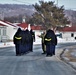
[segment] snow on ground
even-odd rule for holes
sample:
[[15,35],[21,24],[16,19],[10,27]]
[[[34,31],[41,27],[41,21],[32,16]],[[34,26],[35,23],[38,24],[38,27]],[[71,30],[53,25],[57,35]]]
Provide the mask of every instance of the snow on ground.
[[[69,43],[76,42],[75,40],[68,40],[57,37],[58,43]],[[0,48],[3,47],[10,46],[14,46],[13,42],[4,42],[6,43],[0,42]],[[41,44],[41,38],[40,38],[36,39],[37,40],[33,43],[36,44]]]
[[15,46],[13,43],[14,42],[9,42],[3,43],[5,42],[0,42],[0,48],[4,47]]
[[76,42],[76,40],[71,40],[73,39],[69,40],[68,40],[57,37],[58,43],[71,43]]

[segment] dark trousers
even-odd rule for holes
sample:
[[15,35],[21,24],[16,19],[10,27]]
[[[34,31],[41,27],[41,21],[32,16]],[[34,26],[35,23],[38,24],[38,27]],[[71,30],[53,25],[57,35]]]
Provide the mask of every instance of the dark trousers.
[[47,55],[51,55],[52,57],[53,53],[53,45],[49,44],[47,45],[46,46],[46,53]]
[[53,45],[53,55],[55,55],[55,45]]
[[30,45],[30,51],[33,51],[33,42],[31,42]]
[[20,44],[16,44],[15,46],[16,50],[16,55],[19,55],[20,53]]
[[26,44],[21,44],[20,46],[21,54],[27,53],[26,52]]

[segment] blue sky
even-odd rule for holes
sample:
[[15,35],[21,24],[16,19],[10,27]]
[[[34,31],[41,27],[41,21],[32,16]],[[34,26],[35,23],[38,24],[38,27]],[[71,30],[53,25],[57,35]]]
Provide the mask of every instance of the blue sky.
[[[65,5],[63,6],[67,9],[75,9],[76,11],[76,0],[45,0],[43,1],[55,1],[55,4],[57,4],[57,1],[58,1],[58,6],[60,6]],[[9,4],[33,4],[38,3],[39,0],[0,0],[0,4],[4,4],[8,3]]]

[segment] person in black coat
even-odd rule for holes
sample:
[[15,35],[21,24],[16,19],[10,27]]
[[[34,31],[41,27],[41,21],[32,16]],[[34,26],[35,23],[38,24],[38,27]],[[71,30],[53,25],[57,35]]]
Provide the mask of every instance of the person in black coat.
[[20,48],[22,36],[21,35],[21,29],[19,27],[13,38],[13,41],[15,45],[16,51],[16,56],[21,55],[21,51]]
[[28,29],[26,31],[27,36],[26,37],[27,47],[28,51],[32,51],[31,48],[31,44],[33,40],[32,39],[32,35]]
[[21,49],[21,53],[24,54],[28,52],[29,52],[30,46],[30,33],[28,29],[24,30],[22,32],[22,40]]
[[30,32],[31,38],[30,50],[32,53],[33,51],[33,42],[35,42],[35,34],[31,28]]
[[55,55],[55,48],[57,44],[57,36],[55,34],[55,40],[53,44],[53,55]]
[[44,38],[44,42],[46,46],[46,56],[52,56],[53,54],[54,47],[55,41],[55,34],[53,30],[49,29],[49,31],[48,29]]

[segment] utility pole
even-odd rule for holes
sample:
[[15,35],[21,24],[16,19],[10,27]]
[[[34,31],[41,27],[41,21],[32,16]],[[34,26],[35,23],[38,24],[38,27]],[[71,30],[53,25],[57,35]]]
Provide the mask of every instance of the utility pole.
[[0,13],[0,19],[3,20],[4,20],[4,12],[2,10]]
[[58,5],[58,0],[57,1],[57,7]]

